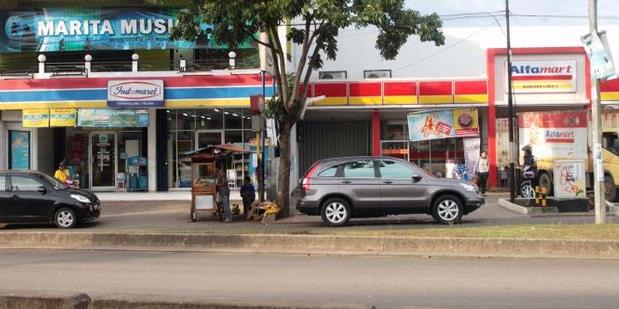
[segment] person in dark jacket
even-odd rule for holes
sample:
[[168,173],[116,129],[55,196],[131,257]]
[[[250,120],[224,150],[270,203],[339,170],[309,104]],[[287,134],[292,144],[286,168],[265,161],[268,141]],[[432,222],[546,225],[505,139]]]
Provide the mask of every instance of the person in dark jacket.
[[244,179],[244,184],[242,185],[240,193],[242,198],[243,204],[244,213],[246,216],[249,212],[252,204],[255,200],[255,188],[253,184],[251,183],[251,179],[249,176],[245,176]]

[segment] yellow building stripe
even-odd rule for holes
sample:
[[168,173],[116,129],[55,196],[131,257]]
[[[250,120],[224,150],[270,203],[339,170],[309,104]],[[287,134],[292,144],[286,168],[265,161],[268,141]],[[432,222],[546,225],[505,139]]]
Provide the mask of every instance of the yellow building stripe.
[[454,102],[457,103],[482,103],[487,104],[488,102],[488,96],[486,95],[474,95],[468,94],[466,95],[455,95],[454,98]]
[[34,109],[61,108],[103,108],[107,107],[107,101],[102,101],[96,100],[98,101],[42,101],[30,102],[8,103],[0,103],[0,110],[11,110]]
[[347,97],[326,97],[326,98],[320,101],[315,102],[314,105],[317,106],[330,106],[347,105],[348,103]]
[[355,97],[351,96],[349,100],[350,100],[350,105],[378,105],[382,104],[382,96],[365,96]]
[[422,104],[436,104],[453,103],[453,96],[451,95],[420,95],[419,98],[419,103]]
[[384,100],[384,104],[389,105],[400,105],[417,104],[418,102],[417,96],[385,96],[383,102]]
[[619,92],[601,92],[600,96],[602,101],[619,101]]
[[249,98],[245,99],[185,99],[165,100],[165,107],[171,108],[202,107],[250,107],[250,102]]

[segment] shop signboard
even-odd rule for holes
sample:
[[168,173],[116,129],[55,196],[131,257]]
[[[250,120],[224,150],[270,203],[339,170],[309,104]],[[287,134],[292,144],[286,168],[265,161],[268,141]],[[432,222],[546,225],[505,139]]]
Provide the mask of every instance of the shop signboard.
[[76,115],[76,109],[50,109],[50,127],[75,127],[77,118]]
[[42,109],[40,110],[23,110],[22,115],[22,127],[28,128],[49,127],[49,109]]
[[554,198],[587,198],[586,193],[586,183],[585,164],[585,160],[556,160],[554,168]]
[[149,118],[148,111],[144,110],[119,110],[97,109],[79,109],[78,112],[77,127],[111,128],[147,127],[149,124]]
[[548,163],[552,163],[557,160],[572,159],[587,159],[587,140],[588,134],[587,123],[587,113],[584,111],[575,111],[573,112],[531,112],[521,113],[518,115],[519,137],[519,147],[522,148],[527,145],[531,146],[532,152],[536,159],[539,165],[544,162]]
[[[25,11],[0,11],[0,53],[15,52],[43,52],[97,50],[183,49],[203,48],[208,49],[229,49],[226,45],[215,41],[210,33],[212,28],[209,24],[201,23],[200,28],[203,34],[196,41],[174,40],[169,39],[171,30],[178,22],[179,8],[122,8],[118,9],[74,8],[59,7],[57,8],[44,8]],[[238,49],[251,48],[251,38],[236,47]]]
[[479,128],[477,111],[474,107],[470,109],[449,109],[429,111],[409,113],[407,117],[409,130],[409,140],[416,141],[437,139],[457,137],[470,137],[479,135]]
[[576,92],[576,60],[516,60],[511,63],[513,93],[555,93]]
[[162,107],[164,106],[164,85],[163,80],[110,80],[108,83],[107,102],[109,107],[116,108],[139,108]]

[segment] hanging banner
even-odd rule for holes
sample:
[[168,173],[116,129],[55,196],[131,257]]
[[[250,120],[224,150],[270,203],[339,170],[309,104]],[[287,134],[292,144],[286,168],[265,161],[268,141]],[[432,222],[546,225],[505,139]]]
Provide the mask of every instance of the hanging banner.
[[[518,60],[512,62],[512,83],[514,93],[553,93],[576,92],[576,60]],[[505,89],[506,94],[508,89]],[[507,73],[505,77],[507,80]]]
[[77,119],[76,114],[76,109],[50,109],[50,127],[75,127]]
[[585,50],[590,60],[591,72],[592,77],[599,80],[605,80],[615,75],[614,63],[606,37],[606,32],[603,31],[598,33],[589,33],[581,38]]
[[586,190],[585,160],[556,160],[554,168],[554,198],[587,198],[585,190]]
[[149,115],[147,110],[118,110],[96,109],[79,109],[78,114],[77,127],[117,128],[140,127],[147,127],[149,124]]
[[480,138],[464,138],[463,141],[464,154],[465,164],[467,171],[468,175],[473,175],[476,169],[475,168],[480,157],[480,153],[481,145]]
[[23,110],[22,115],[22,126],[26,128],[49,127],[49,109],[44,109],[42,110]]
[[[29,11],[0,11],[0,52],[43,52],[66,51],[101,50],[175,49],[193,49],[197,48],[214,49],[228,49],[227,45],[216,42],[209,33],[213,26],[204,23],[200,24],[200,29],[206,34],[201,36],[194,42],[170,39],[170,31],[178,22],[177,17],[181,9],[168,8],[164,9],[144,8],[99,9],[81,8],[43,8]],[[237,47],[237,49],[251,48],[253,42],[249,39]]]
[[479,135],[479,127],[477,111],[474,107],[469,109],[452,109],[438,110],[426,112],[419,112],[409,113],[407,117],[409,130],[409,139],[412,141],[417,141],[457,137],[470,137]]

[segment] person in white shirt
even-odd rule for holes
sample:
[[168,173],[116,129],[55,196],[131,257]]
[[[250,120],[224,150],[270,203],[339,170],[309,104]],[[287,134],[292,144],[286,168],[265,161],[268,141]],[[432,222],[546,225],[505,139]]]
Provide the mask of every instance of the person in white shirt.
[[487,152],[483,150],[476,166],[476,173],[478,180],[478,185],[480,189],[482,195],[485,195],[487,179],[488,179],[489,167],[489,163],[487,157]]

